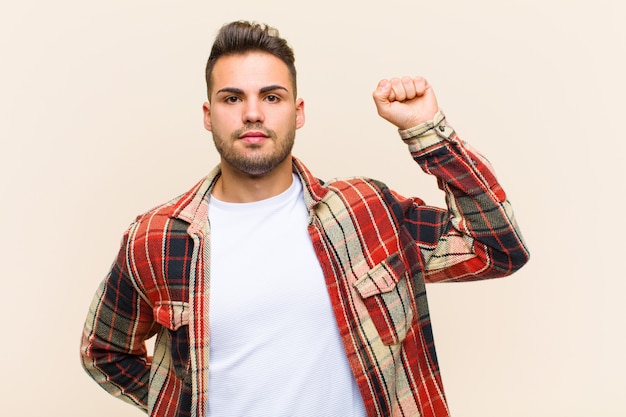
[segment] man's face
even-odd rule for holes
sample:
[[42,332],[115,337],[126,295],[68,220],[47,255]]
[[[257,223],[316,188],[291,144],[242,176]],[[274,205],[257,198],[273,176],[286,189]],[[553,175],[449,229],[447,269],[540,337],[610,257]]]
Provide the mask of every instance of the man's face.
[[206,129],[212,132],[215,145],[221,157],[222,170],[234,169],[252,176],[260,176],[268,173],[281,164],[291,164],[290,157],[295,137],[295,131],[304,124],[304,104],[301,99],[295,100],[290,74],[287,66],[278,58],[270,54],[261,52],[253,52],[243,54],[229,55],[219,58],[213,69],[210,101],[204,104],[204,124]]

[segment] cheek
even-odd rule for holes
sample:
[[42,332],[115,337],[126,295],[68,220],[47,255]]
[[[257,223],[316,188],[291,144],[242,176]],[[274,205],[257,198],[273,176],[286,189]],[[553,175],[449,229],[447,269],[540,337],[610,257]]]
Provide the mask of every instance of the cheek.
[[[285,129],[290,130],[297,126],[299,122],[299,118],[296,112],[290,111],[286,111],[276,115],[274,119],[274,125],[278,128],[279,126]],[[271,118],[266,118],[266,123],[269,124],[272,122]]]
[[239,119],[231,114],[221,114],[215,112],[211,114],[210,121],[211,126],[213,131],[217,130],[222,131],[231,131],[236,129],[241,124]]

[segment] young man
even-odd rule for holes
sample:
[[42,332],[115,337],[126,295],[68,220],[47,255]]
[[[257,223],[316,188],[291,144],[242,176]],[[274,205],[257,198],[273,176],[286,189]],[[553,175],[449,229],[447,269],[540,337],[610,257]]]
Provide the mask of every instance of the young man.
[[[395,125],[419,167],[436,177],[447,196],[447,210],[426,206],[419,199],[402,197],[379,182],[366,178],[326,183],[315,178],[291,153],[296,130],[305,123],[304,102],[297,98],[293,51],[272,27],[238,21],[222,27],[213,46],[206,70],[208,100],[204,105],[204,125],[211,132],[222,163],[187,193],[138,217],[125,234],[116,262],[96,293],[85,326],[81,349],[83,364],[88,373],[109,392],[155,416],[322,416],[445,416],[449,415],[437,364],[424,282],[465,281],[505,276],[519,269],[529,258],[504,193],[484,159],[461,142],[440,111],[432,88],[422,77],[381,80],[372,96],[380,116]],[[145,340],[157,335],[154,357],[146,357]]]

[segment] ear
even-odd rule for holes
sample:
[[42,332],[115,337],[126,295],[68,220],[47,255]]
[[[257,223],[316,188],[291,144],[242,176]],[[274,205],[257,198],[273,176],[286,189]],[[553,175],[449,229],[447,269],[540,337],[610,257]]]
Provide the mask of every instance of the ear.
[[208,101],[203,104],[204,124],[205,129],[209,131],[212,131],[211,123],[210,110],[210,101],[209,103]]
[[304,103],[303,99],[300,98],[296,100],[296,129],[300,128],[304,125],[305,121]]

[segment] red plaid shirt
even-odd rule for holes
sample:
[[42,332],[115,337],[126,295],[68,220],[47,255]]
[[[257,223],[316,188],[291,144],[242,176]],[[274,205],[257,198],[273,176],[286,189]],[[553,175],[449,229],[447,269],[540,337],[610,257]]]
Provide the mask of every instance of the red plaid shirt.
[[[417,416],[440,417],[449,415],[437,363],[424,282],[465,281],[506,276],[523,266],[529,257],[504,193],[484,159],[461,141],[440,112],[432,121],[400,133],[416,161],[426,173],[433,174],[447,197],[447,210],[424,205],[420,198],[403,198],[378,181],[361,178],[325,183],[313,177],[303,164],[294,158],[294,170],[303,183],[309,218],[308,230],[321,265],[345,350],[369,416]],[[205,417],[208,394],[209,352],[210,228],[208,221],[208,204],[212,187],[220,173],[218,166],[210,175],[185,194],[138,217],[125,234],[116,262],[94,297],[84,329],[81,350],[83,364],[88,373],[110,393],[158,417]],[[154,357],[146,355],[145,340],[157,334]]]

